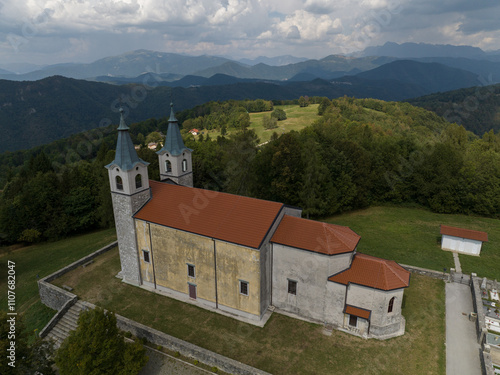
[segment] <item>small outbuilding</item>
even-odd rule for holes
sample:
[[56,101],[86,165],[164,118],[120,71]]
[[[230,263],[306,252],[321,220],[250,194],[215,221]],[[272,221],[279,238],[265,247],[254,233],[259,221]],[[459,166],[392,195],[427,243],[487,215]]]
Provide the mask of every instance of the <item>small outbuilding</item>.
[[479,256],[483,242],[488,242],[488,236],[486,232],[479,231],[460,228],[443,225],[441,225],[440,234],[442,235],[441,246],[443,250],[453,251],[464,254],[471,255],[475,255]]

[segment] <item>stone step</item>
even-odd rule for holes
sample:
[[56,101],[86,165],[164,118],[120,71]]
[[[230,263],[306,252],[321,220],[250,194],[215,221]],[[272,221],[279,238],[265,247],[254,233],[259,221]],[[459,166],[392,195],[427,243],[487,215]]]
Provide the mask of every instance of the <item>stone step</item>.
[[77,323],[71,320],[68,320],[68,318],[64,317],[57,323],[56,327],[57,326],[59,326],[63,328],[68,331],[75,330],[76,330],[77,326]]
[[88,309],[78,300],[61,318],[58,322],[47,335],[47,339],[48,338],[53,340],[56,348],[59,348],[63,341],[68,337],[69,333],[77,328],[77,324],[79,315],[83,309]]
[[65,313],[64,317],[65,317],[69,320],[77,322],[79,317],[79,311],[69,311]]
[[66,338],[71,330],[67,329],[64,327],[58,324],[56,326],[55,325],[51,331],[51,333],[52,333],[62,338]]
[[79,316],[80,310],[71,309],[66,312],[65,316],[67,316],[77,321]]

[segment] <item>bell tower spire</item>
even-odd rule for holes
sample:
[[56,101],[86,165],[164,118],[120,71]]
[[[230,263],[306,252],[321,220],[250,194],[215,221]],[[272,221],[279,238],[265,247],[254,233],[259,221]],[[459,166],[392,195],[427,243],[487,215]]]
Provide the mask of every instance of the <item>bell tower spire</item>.
[[192,161],[191,150],[185,146],[180,131],[177,118],[176,119],[173,107],[173,103],[170,104],[171,110],[168,122],[168,127],[164,145],[157,153],[159,158],[160,174],[160,179],[163,181],[169,179],[180,185],[193,187]]
[[130,138],[129,129],[124,120],[123,110],[120,108],[120,117],[115,158],[111,163],[105,166],[108,171],[118,243],[120,258],[122,269],[121,273],[123,281],[135,285],[141,285],[139,265],[139,257],[136,242],[135,224],[133,216],[150,198],[149,180],[147,166],[150,165],[139,157]]

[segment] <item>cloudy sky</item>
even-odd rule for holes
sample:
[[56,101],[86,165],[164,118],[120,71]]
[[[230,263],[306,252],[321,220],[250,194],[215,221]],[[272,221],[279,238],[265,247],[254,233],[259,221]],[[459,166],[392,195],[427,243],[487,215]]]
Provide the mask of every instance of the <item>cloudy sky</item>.
[[500,50],[500,0],[250,0],[0,0],[0,63],[25,62],[40,64],[67,62],[91,62],[100,58],[142,48],[152,50],[199,55],[203,54],[254,58],[260,55],[272,57],[287,54],[300,57],[321,58],[331,54],[359,51],[368,46],[380,45],[386,42],[424,42],[438,44],[472,45],[487,50]]

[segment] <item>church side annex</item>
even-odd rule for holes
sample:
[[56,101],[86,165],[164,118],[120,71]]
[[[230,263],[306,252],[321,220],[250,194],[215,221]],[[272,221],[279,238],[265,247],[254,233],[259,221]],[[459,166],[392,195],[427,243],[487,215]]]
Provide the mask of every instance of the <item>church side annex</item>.
[[122,112],[119,125],[115,160],[106,166],[109,176],[121,264],[121,277],[124,282],[225,314],[262,327],[273,311],[322,324],[363,337],[384,339],[404,334],[405,320],[401,312],[404,289],[409,286],[410,273],[395,262],[357,253],[360,236],[349,228],[301,218],[301,209],[274,202],[201,189],[193,187],[191,150],[184,146],[172,105],[164,147],[158,152],[161,182],[148,180],[147,162],[139,158],[133,146]]

